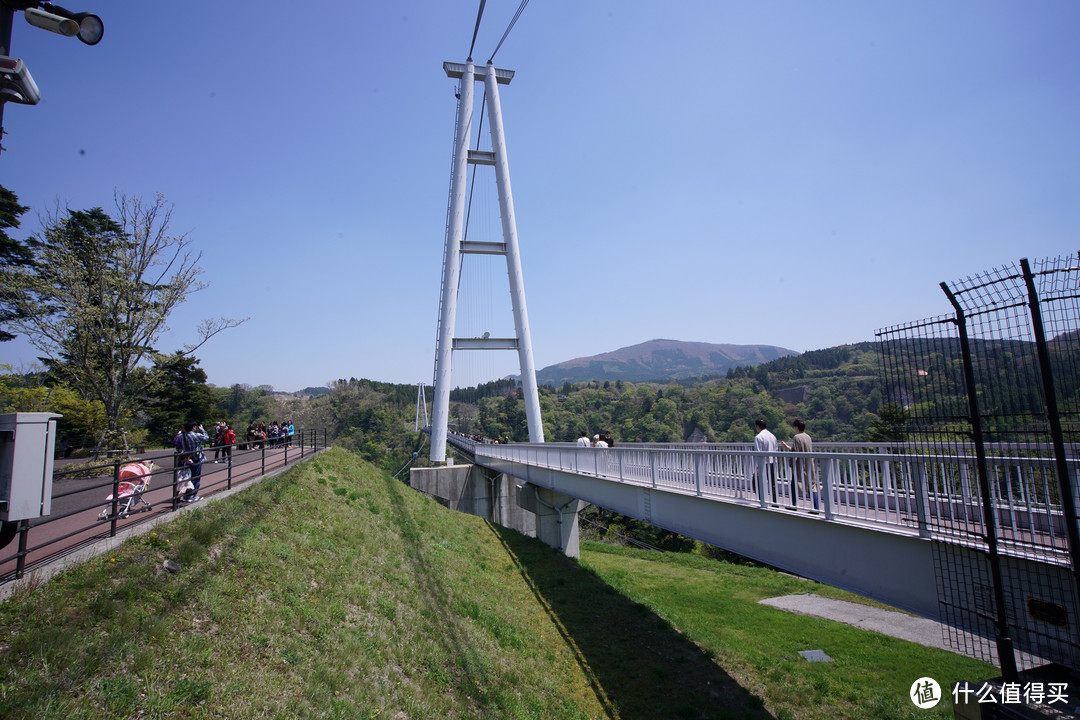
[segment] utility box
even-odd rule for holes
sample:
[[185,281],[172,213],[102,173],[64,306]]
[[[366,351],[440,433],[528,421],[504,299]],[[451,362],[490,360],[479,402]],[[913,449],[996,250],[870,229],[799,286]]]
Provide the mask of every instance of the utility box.
[[56,419],[62,417],[60,414],[40,412],[0,414],[0,521],[10,522],[47,516],[51,511],[53,465],[56,430]]

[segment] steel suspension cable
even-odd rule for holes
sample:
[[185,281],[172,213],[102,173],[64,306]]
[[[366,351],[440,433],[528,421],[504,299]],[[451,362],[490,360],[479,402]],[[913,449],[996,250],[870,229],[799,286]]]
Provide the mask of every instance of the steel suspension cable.
[[522,0],[521,4],[513,17],[499,42],[488,61],[489,64],[492,63],[495,55],[501,47],[503,43],[516,23],[530,0]]
[[468,56],[468,60],[472,61],[472,56],[482,16],[486,2],[486,0],[480,0],[477,17],[474,29],[474,32]]

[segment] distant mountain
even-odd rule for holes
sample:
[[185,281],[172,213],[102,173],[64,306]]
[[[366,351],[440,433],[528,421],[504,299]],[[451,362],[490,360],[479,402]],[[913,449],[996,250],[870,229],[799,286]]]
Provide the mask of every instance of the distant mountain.
[[537,372],[537,383],[556,385],[593,381],[618,381],[637,382],[679,380],[711,376],[726,375],[729,369],[739,366],[752,366],[780,358],[797,355],[796,351],[769,345],[736,345],[656,339],[644,343],[589,357],[578,358],[543,368]]

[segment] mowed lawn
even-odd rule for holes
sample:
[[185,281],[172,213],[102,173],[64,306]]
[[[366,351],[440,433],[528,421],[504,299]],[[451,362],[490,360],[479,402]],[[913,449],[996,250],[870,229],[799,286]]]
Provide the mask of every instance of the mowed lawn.
[[[189,509],[182,517],[34,588],[21,589],[0,606],[0,718],[396,718],[916,718],[951,718],[948,701],[931,711],[917,710],[906,697],[912,681],[926,674],[941,682],[992,677],[996,671],[989,665],[837,624],[785,613],[756,603],[763,597],[810,591],[847,598],[846,594],[763,568],[739,566],[699,558],[626,551],[587,544],[578,563],[530,538],[444,508],[344,450],[333,449],[227,499]],[[835,662],[809,664],[797,653],[822,648]]]

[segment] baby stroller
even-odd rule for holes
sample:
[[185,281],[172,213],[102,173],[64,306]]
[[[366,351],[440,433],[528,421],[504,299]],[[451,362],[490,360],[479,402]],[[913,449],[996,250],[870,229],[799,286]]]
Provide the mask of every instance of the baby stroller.
[[[156,467],[151,461],[130,463],[123,465],[120,469],[119,475],[120,481],[118,487],[117,518],[126,518],[129,514],[138,510],[148,511],[153,508],[148,501],[143,498],[143,494],[149,489],[151,473]],[[99,521],[111,519],[112,505],[114,497],[111,493],[106,499],[108,503],[98,516]]]

